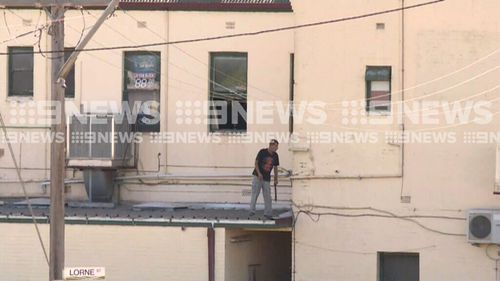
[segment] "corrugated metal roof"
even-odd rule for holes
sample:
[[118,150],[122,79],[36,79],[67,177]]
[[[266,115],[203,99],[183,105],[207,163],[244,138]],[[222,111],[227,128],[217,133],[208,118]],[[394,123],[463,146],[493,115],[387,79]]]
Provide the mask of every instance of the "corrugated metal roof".
[[[243,227],[276,228],[291,227],[293,216],[290,206],[282,205],[276,205],[273,211],[274,220],[264,219],[262,206],[258,206],[255,216],[249,216],[248,204],[232,204],[174,203],[150,203],[148,204],[125,204],[113,207],[96,205],[92,207],[86,204],[70,204],[66,209],[66,224],[105,224],[128,225],[150,225],[173,226],[196,226]],[[31,218],[27,206],[16,201],[12,201],[0,206],[0,222],[22,222],[31,223]],[[34,205],[33,209],[36,219],[42,223],[49,222],[50,211],[47,205]]]

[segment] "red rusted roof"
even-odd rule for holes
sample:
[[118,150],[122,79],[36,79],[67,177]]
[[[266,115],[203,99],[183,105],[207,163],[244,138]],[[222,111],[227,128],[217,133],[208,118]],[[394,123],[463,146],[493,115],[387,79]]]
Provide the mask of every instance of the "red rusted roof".
[[292,7],[290,1],[286,0],[121,0],[119,6],[121,9],[130,10],[180,10],[203,11],[247,11],[282,12],[292,12]]

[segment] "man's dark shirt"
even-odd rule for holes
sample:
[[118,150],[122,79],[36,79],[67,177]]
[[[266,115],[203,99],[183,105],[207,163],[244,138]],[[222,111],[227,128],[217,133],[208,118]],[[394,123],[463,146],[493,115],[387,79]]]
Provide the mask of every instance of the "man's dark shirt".
[[[268,148],[264,148],[259,151],[257,155],[256,159],[258,162],[258,166],[260,171],[263,176],[263,180],[269,182],[270,182],[271,178],[271,171],[273,170],[274,166],[279,166],[279,157],[277,153],[276,152],[272,154],[268,151]],[[258,176],[257,172],[254,168],[253,174],[254,176]]]

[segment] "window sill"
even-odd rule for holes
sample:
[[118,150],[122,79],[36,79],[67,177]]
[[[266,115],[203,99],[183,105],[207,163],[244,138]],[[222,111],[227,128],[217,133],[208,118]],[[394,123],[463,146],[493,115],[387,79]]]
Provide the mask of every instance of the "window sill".
[[33,96],[7,96],[6,101],[9,102],[29,102],[34,100]]
[[392,112],[390,111],[368,111],[367,114],[368,117],[385,117],[392,116]]
[[224,136],[247,136],[248,131],[216,131],[212,132],[209,132],[209,135]]

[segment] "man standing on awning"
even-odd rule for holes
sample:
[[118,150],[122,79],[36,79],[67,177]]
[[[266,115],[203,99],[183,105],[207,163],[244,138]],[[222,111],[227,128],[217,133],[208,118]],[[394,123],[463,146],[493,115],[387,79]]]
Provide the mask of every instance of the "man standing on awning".
[[278,150],[279,143],[276,139],[272,139],[269,144],[269,147],[261,149],[258,153],[255,162],[255,167],[253,171],[252,193],[250,207],[250,214],[251,216],[255,214],[256,202],[262,188],[265,206],[264,216],[268,219],[272,219],[272,201],[270,188],[271,174],[271,170],[274,170],[274,181],[275,187],[278,183],[278,175],[279,157],[276,151]]

